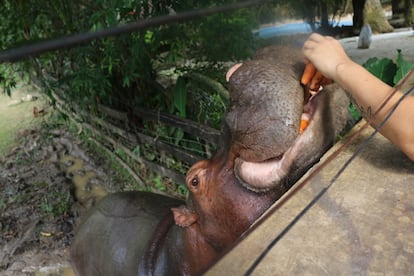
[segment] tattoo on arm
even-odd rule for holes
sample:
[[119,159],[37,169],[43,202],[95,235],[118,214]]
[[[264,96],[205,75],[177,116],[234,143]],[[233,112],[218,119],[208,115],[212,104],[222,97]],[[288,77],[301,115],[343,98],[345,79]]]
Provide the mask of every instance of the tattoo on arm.
[[361,114],[364,118],[369,120],[370,119],[372,118],[373,114],[372,115],[372,110],[371,106],[368,106],[366,110],[364,110],[364,107],[359,105],[357,105],[357,107]]
[[353,97],[349,94],[348,94],[350,98],[352,103],[353,103],[360,113],[362,117],[368,120],[369,120],[373,117],[372,108],[371,106],[368,106],[365,111],[365,108],[363,106],[358,104]]

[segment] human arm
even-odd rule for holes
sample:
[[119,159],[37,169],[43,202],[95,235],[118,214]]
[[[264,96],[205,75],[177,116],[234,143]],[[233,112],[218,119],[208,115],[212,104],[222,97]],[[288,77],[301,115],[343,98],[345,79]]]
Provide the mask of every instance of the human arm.
[[[402,96],[401,92],[397,91],[379,112],[373,118],[372,116],[393,91],[393,88],[384,83],[358,64],[354,62],[348,57],[340,43],[335,38],[322,36],[318,34],[312,34],[304,44],[303,51],[306,59],[310,62],[325,76],[333,80],[350,93],[363,116],[368,120],[372,118],[372,123],[373,127],[377,127],[384,119],[392,108]],[[414,96],[408,96],[399,106],[380,131],[386,137],[399,147],[411,160],[414,160]]]

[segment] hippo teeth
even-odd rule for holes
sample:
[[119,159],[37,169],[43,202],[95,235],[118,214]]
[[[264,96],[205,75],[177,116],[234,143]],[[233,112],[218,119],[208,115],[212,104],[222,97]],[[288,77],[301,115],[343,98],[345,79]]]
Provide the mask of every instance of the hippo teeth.
[[303,109],[303,113],[301,115],[301,119],[299,133],[300,135],[306,130],[310,123],[312,119],[315,109],[315,105],[313,101],[312,100],[314,96],[311,96],[311,97],[308,102],[304,105]]
[[305,131],[312,128],[313,119],[319,105],[318,97],[315,94],[304,106],[302,115],[308,122],[308,127],[301,133],[296,138],[292,145],[284,153],[277,157],[258,162],[251,162],[238,158],[235,161],[234,169],[236,177],[239,181],[240,184],[249,190],[256,192],[264,192],[277,186],[287,175],[296,157],[299,156],[313,138],[312,132]]

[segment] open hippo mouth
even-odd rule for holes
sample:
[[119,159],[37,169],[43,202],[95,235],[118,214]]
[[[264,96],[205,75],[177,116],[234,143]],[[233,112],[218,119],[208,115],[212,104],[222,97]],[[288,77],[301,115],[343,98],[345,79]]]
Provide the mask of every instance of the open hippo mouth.
[[321,96],[312,96],[308,103],[304,105],[304,111],[301,118],[306,117],[310,124],[304,129],[302,133],[298,134],[289,148],[280,155],[262,161],[256,162],[248,161],[241,158],[236,158],[234,167],[236,176],[245,187],[254,191],[265,191],[275,187],[277,185],[288,175],[294,161],[299,158],[301,154],[306,148],[312,144],[312,139],[314,131],[312,131],[317,123],[314,119],[314,116],[318,109],[318,103],[317,98]]
[[[300,83],[300,75],[302,71],[288,68],[283,64],[279,66],[263,60],[255,60],[236,65],[229,70],[226,76],[229,82],[229,89],[232,101],[224,122],[229,130],[233,146],[238,154],[234,164],[235,175],[246,188],[255,191],[265,191],[273,188],[280,184],[289,174],[295,162],[300,159],[312,159],[309,153],[302,156],[304,152],[313,152],[306,149],[315,146],[314,134],[320,132],[325,128],[329,127],[323,114],[326,104],[326,91],[322,91],[305,102],[304,90]],[[303,118],[309,122],[305,130],[300,130]],[[319,143],[326,143],[324,140]]]

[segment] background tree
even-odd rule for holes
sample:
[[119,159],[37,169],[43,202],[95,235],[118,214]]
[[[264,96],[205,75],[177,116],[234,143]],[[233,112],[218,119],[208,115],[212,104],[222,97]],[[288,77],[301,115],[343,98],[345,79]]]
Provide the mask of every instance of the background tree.
[[394,24],[399,27],[404,27],[411,26],[412,22],[412,0],[393,0],[391,1],[392,5],[392,18],[393,24]]
[[353,17],[353,26],[355,30],[360,30],[362,27],[364,23],[364,12],[365,0],[352,0],[352,5],[354,14]]
[[302,17],[307,23],[309,23],[312,29],[315,30],[320,27],[323,29],[329,29],[332,25],[330,21],[334,19],[337,15],[342,13],[345,6],[346,2],[345,0],[294,0],[290,2],[291,7],[296,11],[298,16]]
[[369,24],[374,32],[381,33],[392,32],[393,28],[388,21],[386,17],[382,6],[380,0],[366,0],[364,8],[364,23]]
[[[67,99],[79,106],[93,110],[96,103],[103,103],[118,109],[129,110],[136,106],[145,106],[175,113],[174,102],[174,88],[165,83],[160,83],[160,72],[172,67],[178,77],[188,72],[187,60],[195,64],[206,62],[204,68],[197,67],[191,70],[200,70],[216,79],[217,75],[224,76],[223,69],[216,65],[218,61],[237,60],[247,58],[254,51],[255,43],[251,29],[258,27],[254,8],[220,14],[180,24],[165,25],[120,36],[96,40],[82,47],[48,53],[24,61],[12,66],[21,72],[27,72],[44,86],[44,90],[61,88],[65,91]],[[92,0],[88,1],[74,0],[64,0],[56,2],[28,0],[24,1],[4,0],[0,12],[0,49],[6,49],[46,39],[121,25],[130,22],[173,13],[227,4],[235,1],[210,0],[198,1],[187,0],[183,1],[167,0],[160,1],[142,0]],[[7,79],[6,72],[0,71],[0,78]]]
[[[312,0],[310,1],[301,0],[290,2],[293,8],[301,13],[304,19],[311,24],[314,29],[318,28],[316,22],[320,21],[319,25],[322,31],[332,29],[334,23],[332,22],[335,16],[342,15],[347,9],[347,5],[348,1],[344,0]],[[353,18],[353,25],[354,33],[358,34],[363,24],[370,24],[374,32],[378,32],[380,33],[393,31],[392,27],[388,22],[383,10],[380,0],[352,0]],[[411,1],[407,0],[399,0],[402,1]]]
[[[11,64],[0,64],[0,83],[6,86],[5,91],[13,85],[16,75],[20,73],[30,77],[59,107],[63,106],[79,120],[95,126],[108,149],[126,162],[139,158],[138,167],[146,166],[160,175],[172,177],[177,181],[177,173],[185,173],[189,163],[200,157],[205,157],[214,152],[223,114],[227,105],[228,93],[220,82],[225,83],[226,62],[246,59],[252,55],[257,43],[252,31],[258,27],[257,7],[197,18],[191,21],[172,24],[166,24],[117,36],[94,40],[84,45],[45,53],[41,55],[26,58],[22,62]],[[159,0],[63,0],[59,1],[35,0],[2,0],[0,7],[0,51],[49,39],[104,29],[160,16],[230,4],[239,0]],[[90,135],[95,131],[85,130],[84,135]],[[211,134],[210,138],[202,137],[205,132]]]

